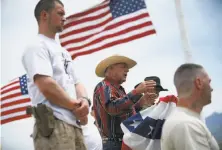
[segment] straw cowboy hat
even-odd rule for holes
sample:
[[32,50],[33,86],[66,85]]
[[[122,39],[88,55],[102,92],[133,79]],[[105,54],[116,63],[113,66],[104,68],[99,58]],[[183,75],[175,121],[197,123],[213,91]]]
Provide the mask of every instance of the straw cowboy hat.
[[127,57],[118,55],[114,55],[112,56],[111,56],[101,61],[97,66],[95,72],[98,77],[105,77],[105,71],[107,68],[108,67],[114,64],[121,63],[123,63],[127,64],[129,69],[133,67],[137,64],[136,61],[133,60]]

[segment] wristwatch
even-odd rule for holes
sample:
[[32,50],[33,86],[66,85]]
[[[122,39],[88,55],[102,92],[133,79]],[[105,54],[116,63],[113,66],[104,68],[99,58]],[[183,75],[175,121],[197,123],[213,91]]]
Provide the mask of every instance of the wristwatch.
[[80,97],[88,101],[89,106],[91,106],[91,100],[87,97]]

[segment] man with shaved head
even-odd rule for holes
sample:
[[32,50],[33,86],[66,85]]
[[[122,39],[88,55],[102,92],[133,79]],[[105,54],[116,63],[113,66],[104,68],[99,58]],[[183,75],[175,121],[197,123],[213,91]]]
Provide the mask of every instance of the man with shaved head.
[[213,136],[208,129],[205,124],[201,119],[200,115],[203,107],[211,103],[211,93],[213,90],[210,84],[211,80],[208,74],[204,68],[200,65],[191,63],[187,63],[180,66],[176,71],[174,75],[174,84],[176,88],[179,100],[177,107],[171,114],[169,118],[167,118],[164,124],[162,132],[161,143],[161,149],[164,150],[219,150],[218,144]]

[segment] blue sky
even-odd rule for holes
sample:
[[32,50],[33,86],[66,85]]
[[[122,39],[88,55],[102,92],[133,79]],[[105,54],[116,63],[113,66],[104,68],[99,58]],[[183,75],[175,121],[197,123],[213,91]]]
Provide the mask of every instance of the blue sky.
[[[79,57],[73,62],[78,76],[85,86],[90,96],[92,96],[92,92],[95,86],[101,79],[95,76],[95,68],[98,62],[108,56],[115,54],[119,54],[131,57],[137,61],[138,65],[129,71],[127,82],[123,84],[127,91],[131,90],[135,85],[147,76],[156,75],[160,77],[164,87],[169,89],[169,92],[162,93],[162,95],[171,94],[176,94],[173,84],[173,76],[174,72],[179,65],[185,62],[184,54],[181,45],[179,30],[175,12],[175,0],[146,0],[147,6],[156,30],[158,34],[150,36],[125,44],[117,46],[86,56]],[[222,112],[221,104],[222,82],[222,0],[181,0],[183,9],[192,58],[193,62],[201,64],[205,67],[212,79],[212,85],[214,89],[212,103],[204,108],[203,115],[208,116],[214,112]],[[37,24],[34,18],[33,10],[38,0],[2,0],[1,9],[2,12],[1,17],[2,21],[1,28],[2,47],[1,54],[1,85],[5,84],[10,80],[25,73],[21,63],[21,56],[25,47],[37,33]],[[3,125],[1,135],[3,146],[10,150],[13,149],[19,149],[28,150],[32,149],[32,142],[29,136],[32,131],[33,120],[30,118]],[[68,15],[88,8],[102,1],[103,0],[86,0],[82,1],[72,0],[63,0]],[[11,138],[13,135],[14,139]]]

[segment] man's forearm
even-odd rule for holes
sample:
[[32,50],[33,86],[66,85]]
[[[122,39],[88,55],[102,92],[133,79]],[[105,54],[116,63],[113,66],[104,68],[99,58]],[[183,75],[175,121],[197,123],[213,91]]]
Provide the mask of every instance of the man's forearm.
[[77,93],[77,98],[86,97],[88,97],[86,90],[82,83],[77,83],[76,85],[75,83],[76,95]]
[[80,98],[84,98],[88,103],[90,107],[91,103],[91,102],[89,98],[88,97],[87,92],[83,84],[82,83],[79,83],[75,84],[76,93],[77,97],[77,99]]
[[35,82],[39,88],[42,93],[46,98],[48,100],[52,103],[61,107],[71,110],[73,109],[75,105],[74,101],[72,101],[68,94],[50,77],[40,77],[40,78],[35,81]]
[[133,103],[132,96],[136,94],[135,91],[132,91],[123,97],[115,99],[116,100],[114,100],[110,98],[108,93],[111,93],[108,91],[104,91],[106,92],[102,95],[106,95],[108,96],[104,98],[106,99],[101,99],[102,103],[103,106],[110,115],[116,115],[123,114],[121,113],[125,110],[128,110],[130,108],[134,105],[136,101],[134,102]]

